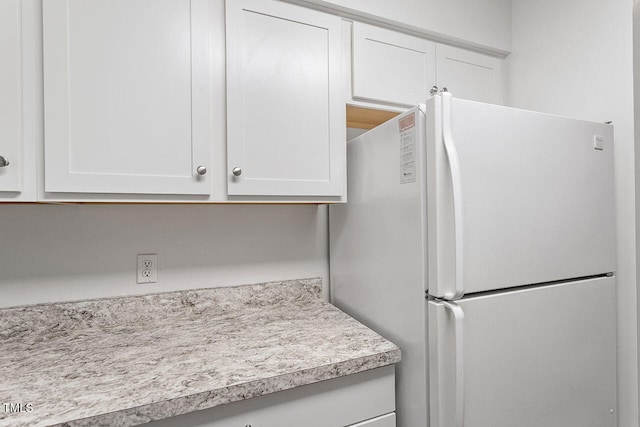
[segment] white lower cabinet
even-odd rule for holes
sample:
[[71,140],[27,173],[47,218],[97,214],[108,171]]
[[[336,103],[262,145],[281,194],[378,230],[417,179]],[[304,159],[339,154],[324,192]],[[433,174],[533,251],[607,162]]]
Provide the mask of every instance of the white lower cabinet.
[[395,427],[395,386],[394,365],[391,365],[359,373],[245,400],[154,422],[147,425],[154,427],[302,427]]
[[382,416],[355,424],[348,427],[396,427],[396,420],[395,413],[391,413]]

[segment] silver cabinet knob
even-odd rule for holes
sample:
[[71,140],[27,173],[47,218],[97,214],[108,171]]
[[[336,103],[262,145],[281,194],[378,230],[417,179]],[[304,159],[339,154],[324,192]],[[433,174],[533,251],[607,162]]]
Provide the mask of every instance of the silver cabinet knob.
[[4,156],[0,156],[0,167],[5,167],[9,165],[10,164],[9,160],[5,157]]
[[241,175],[242,173],[242,169],[238,167],[234,167],[232,171],[233,175],[236,176],[236,177]]
[[438,87],[434,85],[430,90],[430,95],[436,95],[438,92]]
[[207,172],[207,168],[204,166],[201,165],[196,168],[197,175],[205,175]]

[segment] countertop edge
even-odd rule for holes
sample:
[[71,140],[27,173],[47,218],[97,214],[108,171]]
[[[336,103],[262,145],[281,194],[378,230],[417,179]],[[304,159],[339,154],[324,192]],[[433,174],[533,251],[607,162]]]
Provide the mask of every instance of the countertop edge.
[[357,358],[293,372],[281,375],[233,385],[226,387],[135,407],[123,409],[119,411],[106,413],[86,418],[50,425],[54,427],[124,426],[132,426],[181,415],[269,394],[362,372],[398,363],[401,359],[401,352],[399,347],[387,351]]

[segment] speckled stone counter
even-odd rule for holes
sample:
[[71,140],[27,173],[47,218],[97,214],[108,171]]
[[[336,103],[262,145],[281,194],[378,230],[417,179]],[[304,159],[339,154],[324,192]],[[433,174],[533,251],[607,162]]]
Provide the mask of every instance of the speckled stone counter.
[[17,307],[0,310],[0,426],[130,426],[367,370],[399,362],[401,352],[396,346],[321,299],[321,279],[300,280],[221,288],[215,288],[107,299]]

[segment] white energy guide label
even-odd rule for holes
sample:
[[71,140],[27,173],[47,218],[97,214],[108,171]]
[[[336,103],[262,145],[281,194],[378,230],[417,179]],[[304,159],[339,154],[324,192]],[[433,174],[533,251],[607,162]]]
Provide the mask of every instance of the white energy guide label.
[[400,183],[402,184],[414,182],[416,181],[416,149],[415,126],[415,112],[398,120],[400,135]]

